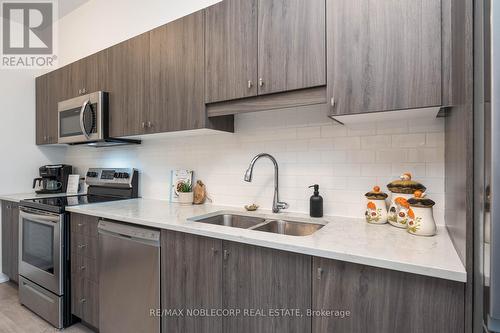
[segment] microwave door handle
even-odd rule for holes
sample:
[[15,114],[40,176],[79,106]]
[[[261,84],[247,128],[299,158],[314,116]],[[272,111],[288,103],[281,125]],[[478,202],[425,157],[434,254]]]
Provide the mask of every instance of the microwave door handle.
[[90,133],[87,132],[84,125],[84,114],[87,107],[90,102],[90,100],[86,100],[83,104],[81,109],[80,116],[80,126],[83,134],[86,138],[88,141],[90,138]]

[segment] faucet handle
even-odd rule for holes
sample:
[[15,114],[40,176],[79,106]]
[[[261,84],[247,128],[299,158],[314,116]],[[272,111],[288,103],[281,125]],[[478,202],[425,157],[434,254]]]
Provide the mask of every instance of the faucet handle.
[[289,204],[285,202],[278,202],[277,204],[277,208],[281,210],[282,209],[287,209],[289,208]]

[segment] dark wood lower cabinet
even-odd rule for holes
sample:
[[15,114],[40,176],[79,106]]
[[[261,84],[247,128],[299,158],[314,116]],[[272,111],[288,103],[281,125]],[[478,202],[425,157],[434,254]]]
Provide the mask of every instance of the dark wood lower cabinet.
[[[170,231],[162,231],[162,308],[168,312],[163,312],[162,331],[181,333],[235,333],[253,333],[257,332],[274,333],[401,333],[464,333],[464,295],[465,287],[463,283],[333,260],[314,257],[256,246]],[[187,311],[200,310],[226,310],[222,316],[198,316]]]
[[[187,310],[206,309],[222,309],[222,303],[222,241],[215,239],[197,236],[178,232],[162,231],[161,267],[162,281],[162,309],[167,310],[183,310],[185,316]],[[177,316],[164,316],[162,323],[162,332],[190,333],[199,332],[222,332],[222,317],[184,316]]]
[[19,208],[17,203],[5,201],[2,201],[1,223],[2,233],[2,272],[9,277],[11,281],[18,283],[18,248],[19,244],[18,240],[19,236]]
[[313,319],[312,332],[317,333],[345,332],[354,333],[424,333],[453,333],[464,332],[464,297],[465,285],[462,283],[383,269],[321,258],[313,258],[313,310],[336,310],[350,311],[349,316],[342,318],[340,314],[336,316],[318,316]]
[[98,268],[97,262],[98,258],[98,235],[97,230],[98,218],[89,216],[71,213],[71,231],[71,298],[72,314],[76,316],[89,325],[95,328],[99,329],[99,291]]
[[230,333],[236,332],[243,333],[265,332],[270,333],[306,333],[311,331],[311,319],[305,316],[301,317],[292,312],[284,313],[279,311],[299,309],[304,314],[311,306],[311,257],[298,254],[232,242],[224,242],[224,287],[223,305],[227,309],[237,309],[243,312],[238,316],[225,316],[223,332]]

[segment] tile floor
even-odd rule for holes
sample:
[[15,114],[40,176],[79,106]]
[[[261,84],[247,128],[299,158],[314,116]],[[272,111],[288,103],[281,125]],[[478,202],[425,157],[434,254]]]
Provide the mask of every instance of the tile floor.
[[[0,284],[0,333],[46,333],[59,332],[59,331],[19,303],[17,293],[17,286],[10,282]],[[91,330],[80,324],[77,324],[61,331],[71,333],[92,333]]]

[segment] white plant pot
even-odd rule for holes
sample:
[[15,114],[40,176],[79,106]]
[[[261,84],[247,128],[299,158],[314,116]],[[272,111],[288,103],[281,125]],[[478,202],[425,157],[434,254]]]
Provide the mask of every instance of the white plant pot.
[[192,205],[194,200],[194,192],[190,192],[184,193],[180,192],[179,194],[178,192],[178,200],[179,204],[184,205]]

